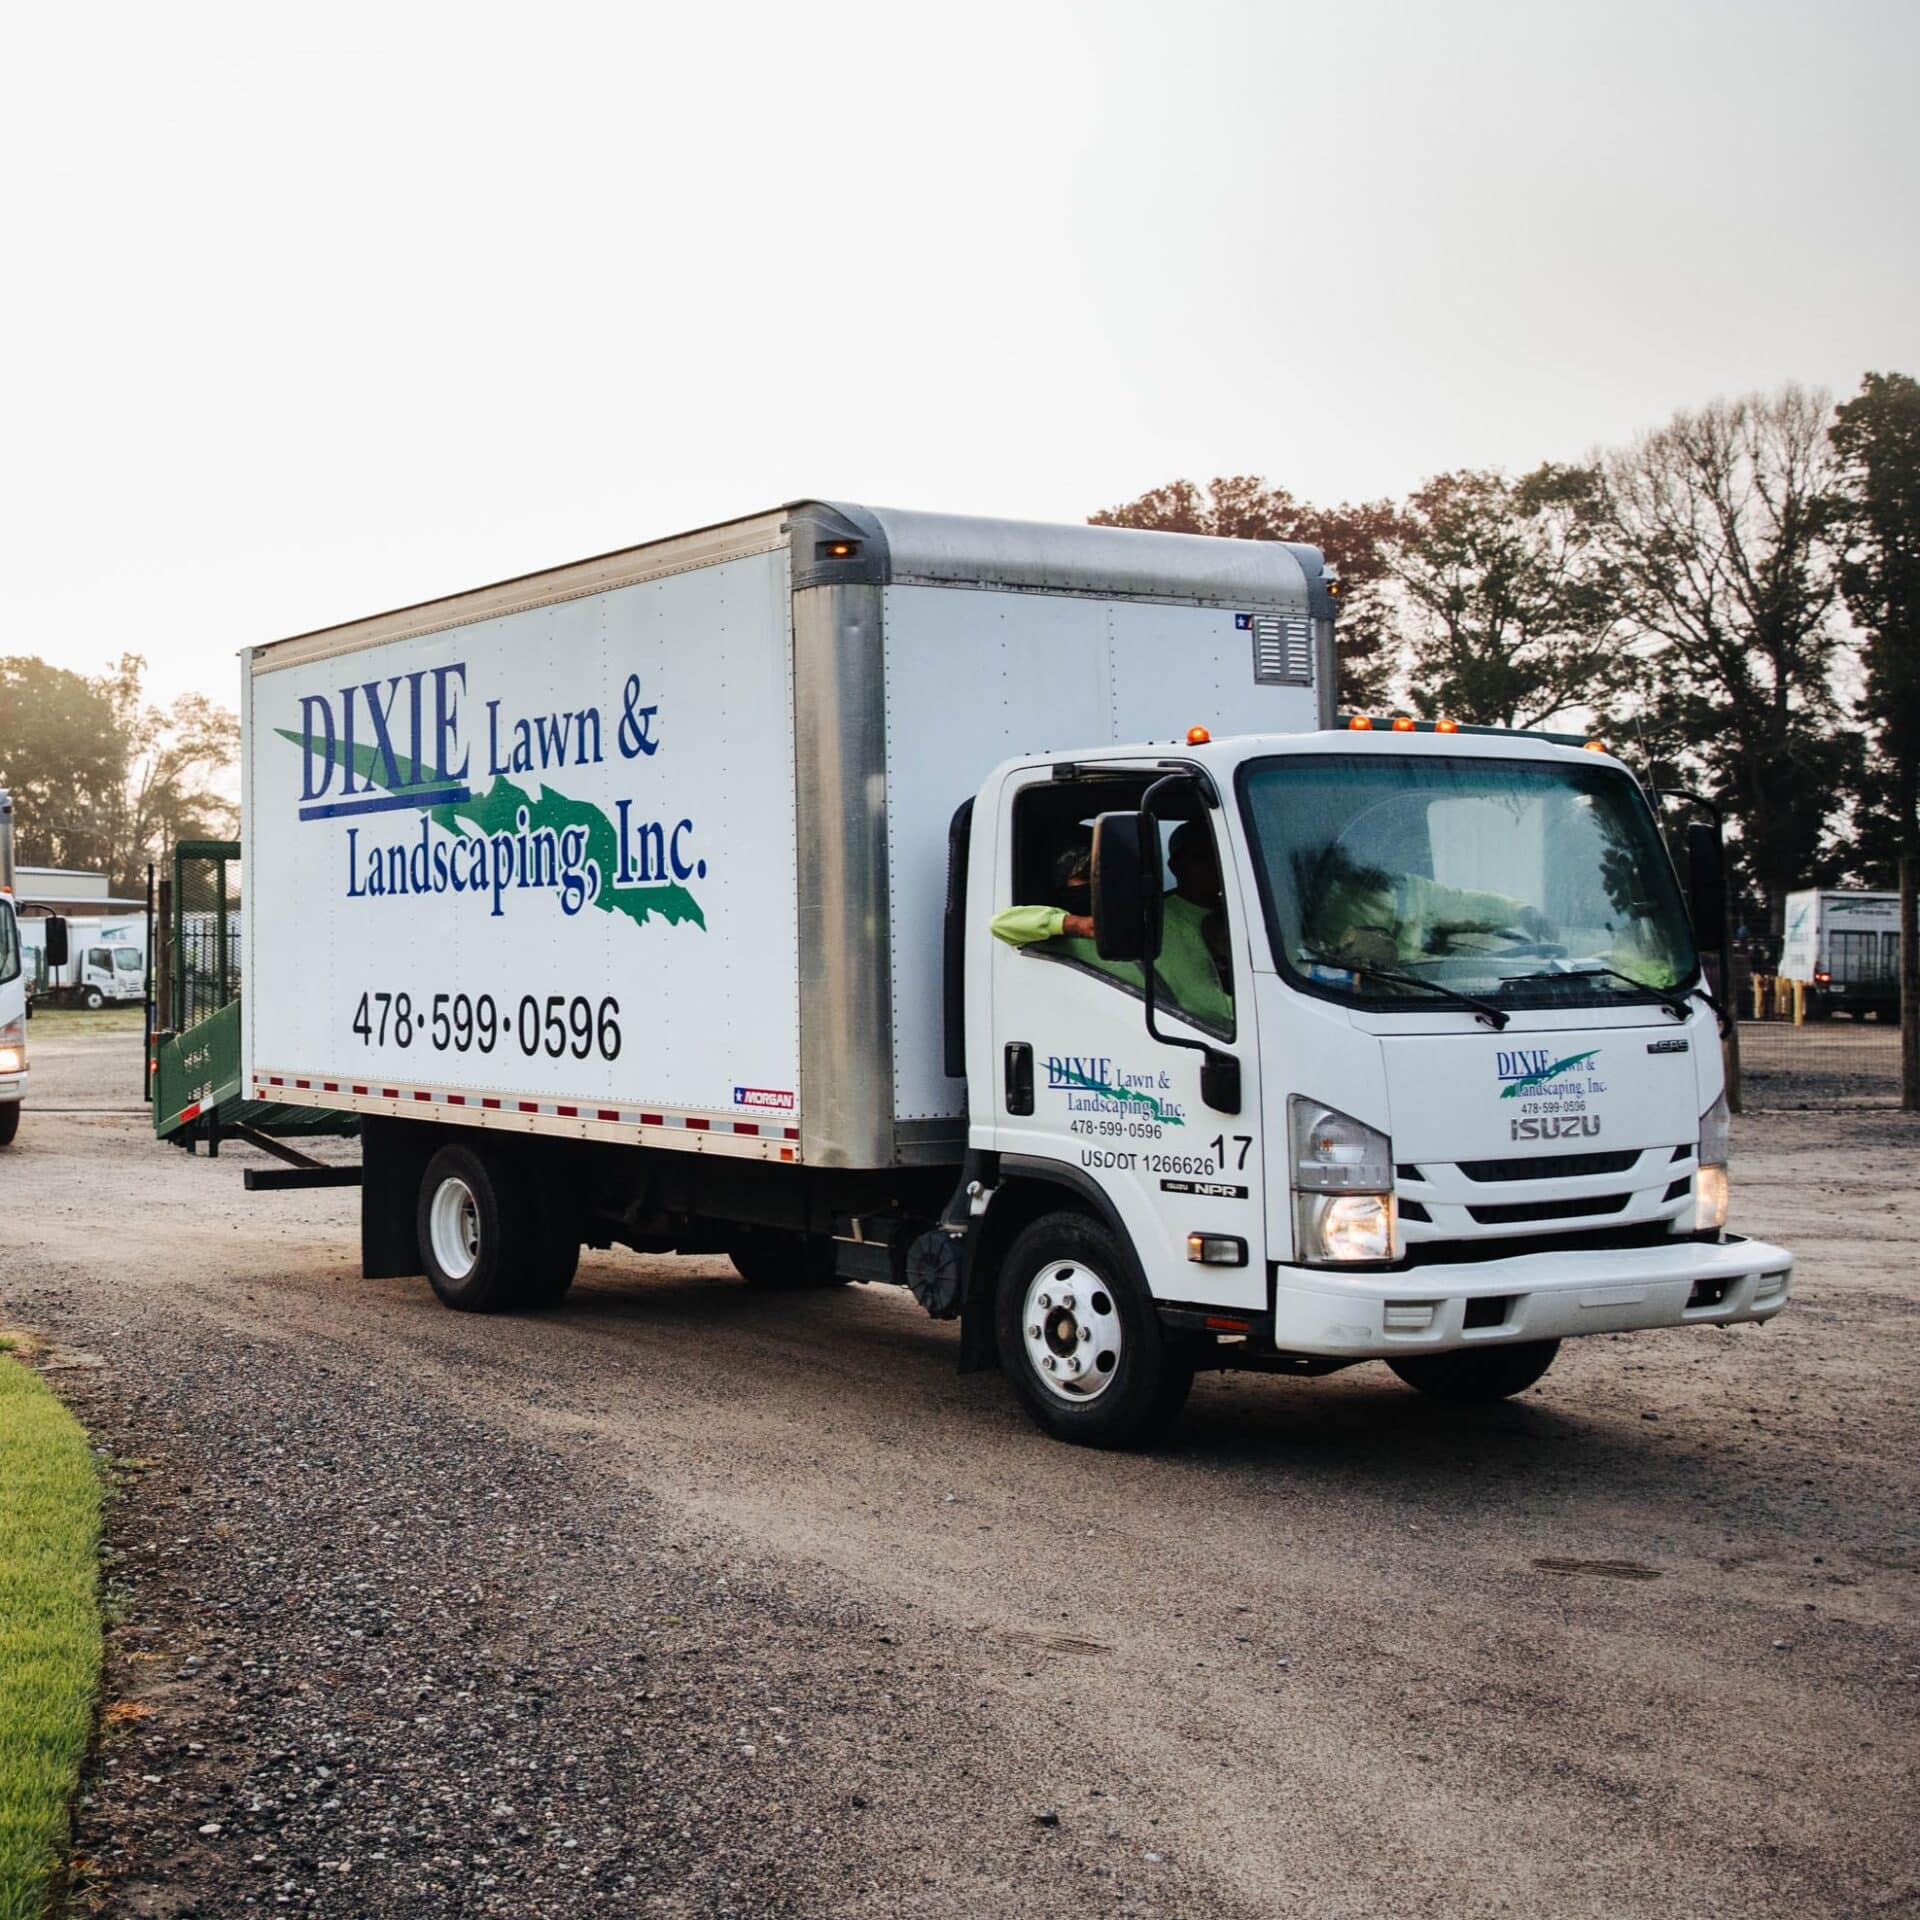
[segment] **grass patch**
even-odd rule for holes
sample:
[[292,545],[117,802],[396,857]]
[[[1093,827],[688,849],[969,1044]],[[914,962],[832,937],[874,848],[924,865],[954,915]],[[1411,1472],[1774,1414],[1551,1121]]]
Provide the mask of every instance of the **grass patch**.
[[144,1027],[144,1008],[137,1003],[127,1006],[115,1006],[93,1011],[77,1008],[37,1005],[28,1026],[29,1065],[34,1039],[49,1040],[91,1035],[119,1037],[142,1034]]
[[12,1359],[0,1358],[0,1920],[41,1920],[49,1883],[65,1850],[71,1793],[86,1750],[101,1657],[96,1564],[99,1545],[101,1490],[85,1433],[37,1377]]

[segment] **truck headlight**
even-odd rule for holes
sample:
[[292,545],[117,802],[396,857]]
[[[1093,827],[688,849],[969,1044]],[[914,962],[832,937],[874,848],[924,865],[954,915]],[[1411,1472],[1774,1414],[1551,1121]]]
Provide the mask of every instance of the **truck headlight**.
[[24,1070],[26,1063],[25,1021],[23,1017],[17,1017],[0,1025],[0,1073],[12,1074]]
[[1397,1257],[1397,1223],[1393,1198],[1391,1141],[1383,1133],[1324,1103],[1294,1095],[1289,1102],[1291,1181],[1294,1192],[1296,1258],[1310,1265],[1386,1261]]
[[1728,1217],[1730,1192],[1727,1166],[1730,1140],[1730,1112],[1723,1092],[1700,1118],[1698,1160],[1695,1182],[1695,1232],[1717,1232],[1724,1228]]

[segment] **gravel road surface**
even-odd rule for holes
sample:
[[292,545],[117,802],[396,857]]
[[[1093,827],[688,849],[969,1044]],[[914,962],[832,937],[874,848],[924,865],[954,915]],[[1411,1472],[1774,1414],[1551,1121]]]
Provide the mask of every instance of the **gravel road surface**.
[[1462,1414],[1420,1399],[1374,1367],[1316,1382],[1204,1379],[1170,1441],[1149,1455],[1086,1454],[1041,1438],[997,1379],[954,1374],[955,1334],[888,1289],[752,1296],[720,1261],[591,1254],[562,1310],[495,1321],[446,1314],[422,1281],[362,1282],[352,1191],[245,1196],[241,1152],[190,1161],[119,1112],[138,1036],[34,1023],[35,1112],[0,1167],[13,1227],[0,1261],[0,1324],[27,1331],[113,1461],[112,1657],[103,1734],[79,1823],[74,1911],[118,1915],[751,1915],[1872,1916],[1920,1911],[1917,1837],[1920,1127],[1898,1114],[1772,1115],[1737,1128],[1736,1219],[1800,1253],[1798,1301],[1774,1327],[1578,1341],[1522,1400]]

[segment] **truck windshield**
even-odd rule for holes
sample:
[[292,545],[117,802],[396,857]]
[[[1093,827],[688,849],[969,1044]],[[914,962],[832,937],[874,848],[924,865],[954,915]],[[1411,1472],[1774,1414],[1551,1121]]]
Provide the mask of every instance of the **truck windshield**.
[[1439,987],[1509,1007],[1585,1005],[1672,995],[1691,987],[1699,971],[1691,931],[1651,811],[1631,778],[1614,769],[1530,761],[1377,755],[1314,755],[1249,762],[1238,777],[1243,815],[1254,847],[1276,965],[1310,992],[1366,1004],[1437,1004],[1430,989]]
[[120,973],[136,974],[141,971],[142,957],[139,949],[127,945],[113,949],[115,967]]
[[0,983],[8,982],[18,975],[21,969],[21,950],[12,905],[4,900],[0,900]]

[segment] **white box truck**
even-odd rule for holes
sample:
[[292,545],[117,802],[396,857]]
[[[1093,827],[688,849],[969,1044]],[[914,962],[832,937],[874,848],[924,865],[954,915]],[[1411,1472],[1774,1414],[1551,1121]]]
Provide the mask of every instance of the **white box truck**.
[[145,929],[140,918],[66,918],[65,958],[55,961],[45,948],[50,920],[29,917],[20,922],[29,965],[37,980],[36,992],[46,1003],[79,1006],[91,1010],[143,1002],[146,990]]
[[1805,1006],[1809,1017],[1822,1020],[1837,1011],[1850,1013],[1857,1021],[1871,1015],[1883,1021],[1899,1018],[1899,895],[1891,891],[1843,890],[1803,890],[1785,896],[1783,941],[1778,971],[1781,978],[1806,984]]
[[[721,1252],[759,1286],[894,1280],[960,1328],[963,1367],[1002,1366],[1039,1422],[1061,1437],[1117,1444],[1168,1419],[1200,1367],[1316,1373],[1376,1360],[1436,1396],[1484,1400],[1530,1385],[1568,1335],[1770,1318],[1788,1301],[1791,1255],[1729,1232],[1722,1056],[1681,889],[1641,786],[1610,756],[1534,737],[1362,718],[1331,724],[1334,583],[1311,547],[803,504],[254,649],[244,660],[244,1082],[249,1098],[362,1116],[362,1266],[370,1278],[424,1273],[448,1306],[479,1311],[557,1301],[586,1245]],[[1717,839],[1689,864],[1703,895],[1717,889]]]

